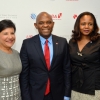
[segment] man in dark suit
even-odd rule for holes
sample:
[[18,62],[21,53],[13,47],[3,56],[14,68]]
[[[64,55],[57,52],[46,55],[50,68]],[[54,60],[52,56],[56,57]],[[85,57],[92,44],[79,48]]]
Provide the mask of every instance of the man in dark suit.
[[[68,46],[66,39],[51,34],[53,29],[54,23],[51,16],[46,12],[42,12],[37,16],[36,23],[34,23],[34,24],[39,33],[40,34],[36,35],[29,39],[24,40],[22,46],[20,53],[20,55],[22,63],[22,72],[20,76],[20,84],[21,88],[22,100],[69,100],[71,91],[70,86],[70,77],[71,79],[70,70],[70,59],[69,55]],[[49,65],[49,70],[48,68]],[[45,42],[46,41],[48,42]]]

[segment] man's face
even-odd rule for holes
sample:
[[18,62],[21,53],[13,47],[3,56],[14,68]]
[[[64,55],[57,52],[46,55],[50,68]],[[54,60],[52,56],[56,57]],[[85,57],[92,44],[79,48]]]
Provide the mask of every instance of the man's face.
[[36,28],[37,29],[38,29],[39,34],[43,37],[47,39],[48,37],[49,39],[49,35],[50,36],[53,29],[54,23],[52,20],[51,16],[45,13],[44,13],[40,15],[39,15],[37,19],[36,23],[34,23],[34,24]]

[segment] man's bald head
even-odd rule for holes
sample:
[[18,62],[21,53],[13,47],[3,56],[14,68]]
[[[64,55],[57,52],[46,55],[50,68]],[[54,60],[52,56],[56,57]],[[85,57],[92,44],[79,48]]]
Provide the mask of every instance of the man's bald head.
[[48,16],[50,19],[51,20],[53,21],[51,15],[49,13],[45,12],[40,12],[42,13],[39,13],[36,19],[36,24],[42,16]]
[[53,29],[54,23],[52,19],[51,15],[46,12],[43,12],[39,13],[36,19],[36,23],[34,23],[34,25],[36,28],[37,29],[38,29],[39,34],[43,37],[47,39],[48,38],[49,38],[51,34]]

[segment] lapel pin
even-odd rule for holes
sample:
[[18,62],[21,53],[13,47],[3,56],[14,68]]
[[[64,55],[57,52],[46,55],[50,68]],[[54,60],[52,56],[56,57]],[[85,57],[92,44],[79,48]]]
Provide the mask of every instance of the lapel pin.
[[58,44],[57,42],[56,44]]
[[77,52],[78,55],[81,56],[82,56],[82,53]]

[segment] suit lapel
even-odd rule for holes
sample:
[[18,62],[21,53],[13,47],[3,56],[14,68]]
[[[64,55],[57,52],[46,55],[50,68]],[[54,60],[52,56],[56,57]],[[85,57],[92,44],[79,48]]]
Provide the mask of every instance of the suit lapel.
[[52,35],[53,47],[53,58],[51,64],[51,68],[52,68],[54,61],[55,63],[56,56],[58,53],[58,49],[59,45],[58,40],[56,36]]
[[[37,35],[34,39],[34,43],[37,51],[40,57],[40,58],[44,65],[47,70],[46,63],[44,57],[42,48],[41,43],[39,37],[39,35]],[[59,44],[58,40],[56,36],[52,35],[53,47],[53,56],[51,64],[51,68],[50,69],[54,68],[53,67],[53,65],[55,61],[57,54],[58,54]]]
[[45,67],[46,65],[44,57],[42,48],[41,43],[39,37],[39,36],[38,34],[34,40],[34,43],[37,51],[40,57],[40,58],[42,61]]

